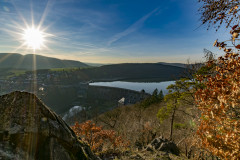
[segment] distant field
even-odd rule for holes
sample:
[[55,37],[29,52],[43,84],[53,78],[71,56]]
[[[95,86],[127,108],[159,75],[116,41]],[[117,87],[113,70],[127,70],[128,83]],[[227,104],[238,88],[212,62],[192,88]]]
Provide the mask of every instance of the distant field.
[[87,67],[80,67],[66,68],[53,68],[48,70],[51,71],[60,71],[58,72],[65,71],[72,71],[82,69],[95,68],[91,66]]
[[7,79],[11,77],[18,76],[24,74],[25,74],[26,70],[21,70],[7,69],[0,69],[0,78],[3,79]]

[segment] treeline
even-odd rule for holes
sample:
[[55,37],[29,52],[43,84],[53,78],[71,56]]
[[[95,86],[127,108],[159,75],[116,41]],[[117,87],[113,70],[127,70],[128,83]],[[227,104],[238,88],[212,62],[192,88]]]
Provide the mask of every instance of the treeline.
[[[161,89],[159,93],[158,89],[155,89],[151,95],[152,96],[149,96],[142,101],[138,104],[136,104],[144,108],[145,108],[153,104],[156,104],[162,102],[164,99],[163,91]],[[143,90],[140,92],[145,93],[145,91]]]

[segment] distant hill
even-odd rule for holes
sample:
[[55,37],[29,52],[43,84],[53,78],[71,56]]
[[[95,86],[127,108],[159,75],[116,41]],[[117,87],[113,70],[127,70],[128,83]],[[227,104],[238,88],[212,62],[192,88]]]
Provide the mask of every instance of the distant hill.
[[[158,63],[126,63],[122,64],[118,64],[106,65],[98,67],[91,67],[71,69],[55,70],[48,69],[38,70],[37,73],[42,74],[54,74],[58,82],[62,84],[75,84],[81,82],[96,82],[113,81],[117,81],[140,82],[156,82],[169,81],[176,80],[183,77],[186,70],[186,68],[160,64]],[[30,72],[27,72],[25,76],[28,74],[33,74],[31,70]],[[53,82],[49,80],[49,84]],[[24,80],[23,76],[20,78]]]
[[186,68],[187,64],[179,63],[173,63],[161,62],[157,62],[160,64],[174,66],[179,67]]
[[94,81],[111,81],[115,80],[136,81],[147,81],[145,82],[154,81],[165,81],[174,80],[180,78],[185,69],[185,68],[168,65],[165,65],[157,63],[126,63],[122,64],[118,64],[106,65],[99,67],[84,69],[78,71],[80,76],[81,74],[90,78]]
[[[27,54],[29,55],[23,55],[15,53],[0,53],[0,69],[6,68],[11,69],[18,69],[31,70],[43,69],[62,68],[71,68],[78,67],[76,68],[83,67],[87,67],[88,65],[78,61],[68,60],[62,60],[55,58],[47,57],[39,55]],[[35,65],[36,62],[36,68],[32,67]]]
[[95,63],[83,62],[86,64],[90,66],[97,67],[98,67],[105,65],[109,65],[107,64],[99,63]]

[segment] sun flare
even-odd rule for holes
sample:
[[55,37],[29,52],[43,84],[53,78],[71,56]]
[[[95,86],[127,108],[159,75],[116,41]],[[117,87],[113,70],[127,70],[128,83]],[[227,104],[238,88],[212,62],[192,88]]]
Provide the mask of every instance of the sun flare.
[[41,48],[44,44],[44,33],[38,29],[33,27],[32,28],[28,28],[24,30],[23,37],[24,42],[25,40],[25,45],[29,46],[27,47],[34,49],[32,50],[40,49],[41,49]]

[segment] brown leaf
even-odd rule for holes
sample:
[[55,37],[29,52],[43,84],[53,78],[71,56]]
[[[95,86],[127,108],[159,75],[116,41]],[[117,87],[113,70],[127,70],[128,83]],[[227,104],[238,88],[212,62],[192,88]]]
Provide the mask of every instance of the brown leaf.
[[240,49],[240,43],[239,45],[235,46],[236,49]]

